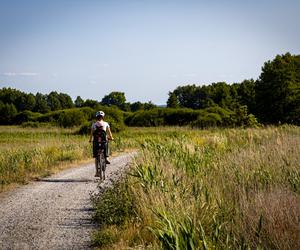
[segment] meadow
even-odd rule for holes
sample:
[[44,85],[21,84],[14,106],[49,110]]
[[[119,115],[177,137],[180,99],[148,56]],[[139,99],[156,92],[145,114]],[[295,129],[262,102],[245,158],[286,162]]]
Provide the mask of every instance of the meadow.
[[[211,129],[202,130],[184,127],[128,128],[121,132],[114,134],[115,140],[111,145],[113,152],[136,149],[140,152],[133,162],[132,167],[125,180],[102,192],[102,197],[92,197],[95,207],[94,219],[99,222],[99,230],[94,236],[94,244],[104,249],[127,249],[132,247],[158,249],[300,249],[300,243],[300,128],[296,126],[282,126],[261,128]],[[14,126],[1,126],[0,131],[0,183],[1,191],[12,185],[25,183],[36,178],[47,175],[62,168],[91,159],[91,146],[88,142],[88,136],[76,134],[77,129],[65,129],[52,127],[26,128]]]
[[30,128],[24,128],[16,126],[0,126],[0,191],[4,190],[8,187],[17,184],[24,184],[31,180],[35,179],[42,176],[46,176],[55,171],[70,164],[91,158],[91,151],[87,136],[74,135],[74,129],[65,129],[52,127]]
[[135,160],[126,180],[115,185],[114,189],[104,191],[101,198],[93,197],[96,209],[95,218],[100,223],[100,231],[94,235],[94,243],[104,249],[127,249],[131,247],[155,249],[300,249],[300,128],[295,126],[282,126],[280,127],[196,130],[176,127],[158,128],[135,128],[120,134],[124,144],[140,148],[140,154]]

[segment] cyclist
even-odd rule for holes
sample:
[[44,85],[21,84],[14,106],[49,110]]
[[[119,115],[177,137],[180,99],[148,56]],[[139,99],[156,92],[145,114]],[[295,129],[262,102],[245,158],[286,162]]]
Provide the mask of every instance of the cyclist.
[[97,121],[96,122],[92,124],[91,131],[90,135],[89,142],[91,142],[93,137],[93,156],[95,159],[96,160],[98,148],[98,144],[96,143],[95,136],[95,132],[97,129],[101,129],[104,130],[107,135],[105,141],[106,141],[104,144],[105,148],[104,153],[105,151],[106,164],[110,164],[110,163],[107,158],[108,158],[108,146],[107,139],[112,140],[114,139],[111,132],[109,124],[106,122],[104,120],[105,113],[102,111],[97,111],[96,114]]

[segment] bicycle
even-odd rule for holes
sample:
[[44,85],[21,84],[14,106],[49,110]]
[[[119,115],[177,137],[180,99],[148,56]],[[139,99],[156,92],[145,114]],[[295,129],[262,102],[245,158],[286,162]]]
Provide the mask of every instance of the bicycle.
[[105,180],[106,163],[105,152],[105,146],[106,142],[101,142],[103,143],[100,143],[96,158],[95,157],[96,171],[96,176],[101,178],[99,179],[101,180]]

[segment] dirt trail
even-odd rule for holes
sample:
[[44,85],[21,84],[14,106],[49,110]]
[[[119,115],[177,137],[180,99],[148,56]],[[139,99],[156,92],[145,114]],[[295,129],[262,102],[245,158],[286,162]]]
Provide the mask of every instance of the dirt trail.
[[[89,249],[91,244],[90,236],[95,226],[91,221],[92,209],[90,198],[91,193],[97,192],[97,185],[99,184],[94,177],[94,164],[90,164],[67,170],[17,189],[6,194],[0,200],[0,249]],[[112,179],[116,179],[120,173],[124,172],[133,156],[133,154],[125,154],[120,156],[113,158],[107,170],[107,179],[100,185],[107,186],[110,184]]]

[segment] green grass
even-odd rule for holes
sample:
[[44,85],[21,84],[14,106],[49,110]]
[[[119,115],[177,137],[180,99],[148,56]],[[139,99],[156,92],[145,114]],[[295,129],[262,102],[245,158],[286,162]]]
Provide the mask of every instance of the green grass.
[[[293,126],[283,126],[254,129],[222,129],[200,130],[178,127],[150,128],[131,128],[113,136],[117,139],[111,145],[113,152],[136,148],[141,152],[133,163],[132,169],[125,183],[113,189],[107,191],[105,199],[95,200],[96,216],[100,221],[103,214],[109,214],[95,237],[95,243],[105,249],[126,249],[133,247],[156,249],[239,249],[255,248],[278,249],[300,249],[299,233],[300,209],[300,128]],[[1,190],[13,183],[25,183],[36,177],[47,175],[59,166],[82,160],[91,159],[91,146],[88,142],[88,136],[75,135],[74,130],[57,128],[24,128],[13,126],[1,126],[0,131],[0,184]]]
[[299,234],[300,208],[300,128],[292,126],[283,126],[254,129],[228,129],[194,130],[186,128],[134,128],[121,135],[121,143],[131,147],[140,147],[140,155],[134,162],[131,174],[128,179],[128,193],[132,195],[131,201],[134,209],[135,219],[121,226],[114,224],[117,228],[109,232],[120,239],[109,248],[122,249],[138,246],[143,248],[162,249],[244,249],[252,248],[279,249],[295,249],[300,248]]
[[90,146],[88,142],[88,138],[83,136],[74,135],[72,130],[68,129],[52,128],[24,128],[13,126],[0,126],[0,188],[2,190],[10,184],[23,184],[36,177],[48,175],[58,166],[86,159],[91,156],[90,150]]

